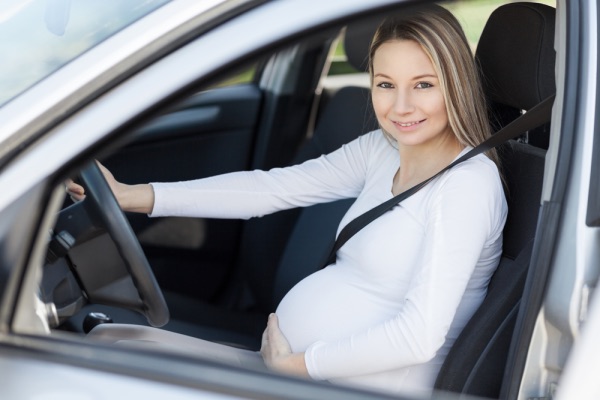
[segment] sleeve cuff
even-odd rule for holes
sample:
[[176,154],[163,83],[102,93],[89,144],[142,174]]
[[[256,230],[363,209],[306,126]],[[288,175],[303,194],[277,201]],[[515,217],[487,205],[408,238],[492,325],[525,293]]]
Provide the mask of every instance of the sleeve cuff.
[[147,215],[150,217],[156,217],[158,216],[156,210],[157,212],[157,200],[158,200],[157,196],[157,192],[156,183],[151,183],[149,184],[152,189],[153,193],[153,197],[154,201],[153,200],[152,210]]
[[307,348],[305,352],[305,362],[308,373],[311,378],[315,380],[326,380],[319,371],[317,363],[317,354],[318,350],[326,345],[326,343],[322,341],[319,341],[314,343]]

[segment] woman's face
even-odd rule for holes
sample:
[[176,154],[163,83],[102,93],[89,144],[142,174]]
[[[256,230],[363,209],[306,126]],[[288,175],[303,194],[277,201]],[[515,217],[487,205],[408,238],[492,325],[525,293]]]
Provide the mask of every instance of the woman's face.
[[396,139],[400,147],[411,146],[434,146],[454,136],[449,126],[448,116],[441,86],[438,77],[430,60],[419,44],[411,40],[396,40],[383,43],[374,53],[373,64],[372,100],[378,121],[382,128]]

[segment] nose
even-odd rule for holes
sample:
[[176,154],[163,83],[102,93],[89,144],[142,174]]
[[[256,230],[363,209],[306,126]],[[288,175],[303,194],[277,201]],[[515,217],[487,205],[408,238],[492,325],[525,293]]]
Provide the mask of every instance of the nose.
[[399,115],[404,115],[409,114],[415,110],[413,99],[409,90],[397,90],[395,99],[394,104],[394,112]]

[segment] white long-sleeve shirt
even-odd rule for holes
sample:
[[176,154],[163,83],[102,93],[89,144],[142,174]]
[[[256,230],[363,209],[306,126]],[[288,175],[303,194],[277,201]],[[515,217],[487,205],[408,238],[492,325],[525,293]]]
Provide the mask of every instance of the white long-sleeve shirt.
[[[489,280],[497,265],[502,251],[502,231],[506,219],[507,207],[499,173],[494,163],[482,154],[453,168],[361,230],[338,251],[336,263],[307,277],[289,291],[277,308],[280,326],[295,352],[305,352],[306,364],[311,377],[336,383],[362,386],[396,393],[406,390],[430,390],[441,365],[455,339],[485,296]],[[296,166],[265,171],[238,172],[194,181],[171,183],[154,183],[155,203],[152,216],[189,216],[223,218],[251,218],[286,209],[346,198],[358,197],[341,222],[337,233],[352,219],[392,197],[393,178],[401,162],[396,149],[392,148],[380,131],[374,131],[361,137],[332,153]]]

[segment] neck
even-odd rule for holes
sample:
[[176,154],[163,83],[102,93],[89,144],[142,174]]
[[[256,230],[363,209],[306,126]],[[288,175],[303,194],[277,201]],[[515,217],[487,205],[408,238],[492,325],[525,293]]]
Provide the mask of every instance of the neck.
[[395,176],[392,190],[394,195],[402,192],[434,175],[451,163],[460,153],[464,148],[453,134],[436,143],[430,143],[417,146],[399,146],[399,154],[401,162],[401,166]]

